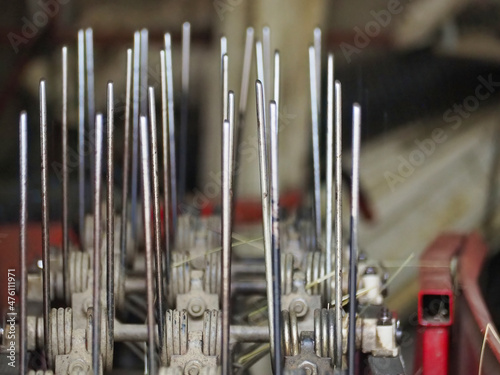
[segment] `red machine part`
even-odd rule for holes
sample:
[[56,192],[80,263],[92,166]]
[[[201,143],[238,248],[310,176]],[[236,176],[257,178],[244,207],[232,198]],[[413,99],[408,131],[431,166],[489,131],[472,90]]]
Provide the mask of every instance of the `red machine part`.
[[450,332],[450,327],[453,323],[454,296],[452,275],[450,268],[453,257],[459,253],[464,241],[464,235],[447,234],[439,237],[425,250],[420,259],[420,270],[419,274],[420,288],[418,295],[418,320],[416,365],[415,369],[423,375],[448,375]]
[[[418,327],[414,374],[425,375],[469,375],[473,374],[484,375],[500,375],[500,342],[492,332],[495,328],[479,287],[478,280],[488,249],[480,235],[474,233],[469,235],[446,234],[437,238],[421,256],[419,276],[421,287],[418,298]],[[450,266],[454,257],[458,258],[455,291],[453,277]],[[485,337],[488,328],[489,334]]]
[[[458,283],[460,291],[455,300],[456,306],[455,321],[452,328],[452,338],[450,350],[450,374],[463,375],[477,374],[482,375],[500,375],[500,342],[492,333],[491,329],[496,330],[482,294],[478,281],[484,262],[488,253],[488,247],[479,234],[474,233],[466,237],[458,264]],[[490,326],[489,333],[486,337],[486,330]],[[480,369],[481,353],[482,353],[482,363]],[[481,352],[484,344],[484,352]]]

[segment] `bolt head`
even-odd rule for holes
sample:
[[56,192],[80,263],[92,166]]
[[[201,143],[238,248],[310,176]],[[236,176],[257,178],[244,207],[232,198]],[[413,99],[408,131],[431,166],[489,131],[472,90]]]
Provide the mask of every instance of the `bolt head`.
[[304,361],[297,367],[304,370],[307,375],[316,375],[318,374],[318,370],[317,365],[311,362],[306,360],[307,361]]
[[291,301],[289,306],[289,310],[295,312],[296,316],[298,317],[302,317],[306,315],[308,311],[308,307],[306,302],[304,299],[300,298],[296,298]]
[[188,307],[188,313],[193,317],[199,317],[203,315],[205,311],[206,307],[205,302],[200,298],[194,298],[189,302]]

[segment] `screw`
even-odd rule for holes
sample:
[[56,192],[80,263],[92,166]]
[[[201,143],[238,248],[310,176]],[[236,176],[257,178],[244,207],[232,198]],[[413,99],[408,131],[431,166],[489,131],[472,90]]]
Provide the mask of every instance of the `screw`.
[[308,310],[307,302],[300,298],[296,298],[291,301],[289,309],[292,311],[294,311],[297,317],[302,317],[306,315]]
[[395,333],[396,341],[398,345],[401,345],[403,337],[403,333],[401,325],[399,318],[397,321],[396,319],[396,328]]
[[384,307],[381,309],[380,316],[378,321],[378,325],[391,325],[392,323],[392,314],[389,310],[388,308]]
[[191,316],[196,317],[200,317],[204,312],[205,308],[205,304],[203,300],[199,298],[194,298],[189,302],[188,307],[188,311]]

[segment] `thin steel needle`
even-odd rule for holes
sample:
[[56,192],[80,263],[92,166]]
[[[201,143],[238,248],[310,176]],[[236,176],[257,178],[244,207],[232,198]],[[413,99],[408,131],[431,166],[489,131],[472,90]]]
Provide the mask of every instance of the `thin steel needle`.
[[356,102],[353,106],[352,164],[351,210],[350,237],[349,283],[349,320],[348,343],[348,355],[349,375],[354,375],[355,357],[355,350],[356,315],[357,307],[356,299],[357,283],[357,268],[358,246],[359,199],[359,165],[360,147],[361,107]]
[[147,116],[148,109],[147,105],[148,73],[148,30],[144,28],[140,32],[140,89],[139,93],[140,99],[140,110],[139,112],[141,116]]
[[[232,369],[229,344],[231,307],[230,305],[231,291],[231,250],[232,228],[232,170],[230,169],[232,164],[233,153],[231,136],[235,134],[231,130],[231,126],[234,126],[234,115],[233,118],[228,120],[224,120],[223,125],[222,176],[222,275],[222,348],[221,352],[222,356],[221,361],[223,374],[230,374]],[[228,101],[232,101],[234,106],[234,93],[229,92],[228,97]]]
[[278,50],[276,50],[274,56],[274,93],[273,91],[274,100],[276,104],[276,110],[279,115],[280,93],[280,54]]
[[227,43],[227,39],[223,36],[220,41],[221,45],[221,93],[222,101],[221,116],[222,120],[229,119],[227,118],[228,112],[228,95],[227,97],[228,89],[228,66]]
[[260,81],[256,81],[257,126],[258,130],[259,162],[261,191],[264,240],[266,286],[267,294],[268,319],[270,338],[270,342],[272,357],[274,354],[274,300],[272,264],[271,230],[270,219],[269,196],[268,182],[269,178],[267,148],[265,133],[264,109],[264,92],[263,87]]
[[101,196],[101,179],[102,157],[102,144],[103,118],[102,114],[98,113],[95,120],[95,155],[94,185],[94,217],[93,270],[93,297],[92,352],[92,361],[93,369],[95,374],[100,374],[101,346],[101,299],[100,295],[101,289],[101,212],[100,208]]
[[[93,38],[93,31],[90,27],[85,30],[85,44],[86,72],[87,94],[87,102],[89,138],[91,141],[94,133],[95,133],[95,107],[94,84],[94,61]],[[90,179],[91,183],[90,188],[91,192],[89,196],[94,197],[94,184],[93,179],[95,166],[95,162],[93,148],[94,146],[92,140],[89,144],[90,154],[90,173],[91,177]]]
[[262,30],[263,57],[264,67],[264,73],[265,81],[264,88],[266,91],[265,97],[269,98],[271,95],[271,84],[272,80],[271,75],[271,34],[269,26],[265,26]]
[[28,217],[27,200],[28,176],[27,166],[28,162],[27,157],[27,114],[24,110],[20,115],[19,129],[20,149],[19,154],[20,176],[20,259],[19,257],[21,275],[20,284],[20,370],[20,374],[27,374],[26,368],[27,366],[26,360],[27,352],[27,315],[26,311],[27,299],[27,273],[26,250],[26,229]]
[[231,186],[233,186],[233,182],[232,177],[233,179],[234,165],[234,149],[235,127],[235,96],[233,91],[229,91],[228,96],[228,111],[226,115],[226,119],[230,121],[230,135],[229,140],[230,138],[231,154],[233,156],[230,160],[229,170],[231,173]]
[[[157,126],[156,119],[155,96],[153,87],[149,87],[149,93],[148,91],[149,101],[150,136],[151,150],[153,194],[154,232],[155,240],[154,244],[155,248],[156,286],[157,290],[157,316],[159,337],[162,338],[164,333],[164,315],[163,268],[163,263],[161,249],[161,233],[160,210],[160,198],[158,158]],[[162,340],[159,340],[160,353],[162,353],[162,362],[166,357],[166,352],[163,354],[163,345]]]
[[[333,69],[333,58],[331,54],[328,57],[327,98],[327,141],[326,145],[327,151],[326,182],[327,201],[326,214],[326,247],[325,251],[326,259],[326,274],[330,274],[332,271],[332,254],[333,240],[333,197],[334,193],[333,180],[333,138],[334,94]],[[330,282],[329,280],[326,290],[326,300],[331,302],[331,293]]]
[[222,67],[221,74],[222,72],[221,80],[221,84],[222,100],[223,104],[222,109],[222,118],[223,120],[228,119],[228,94],[227,96],[228,90],[228,56],[229,55],[225,54],[222,57]]
[[67,157],[67,94],[68,96],[67,87],[67,48],[65,45],[62,49],[62,193],[63,197],[62,218],[62,228],[63,238],[62,242],[63,264],[63,294],[66,301],[69,302],[69,296],[68,283],[69,279],[68,274],[68,254],[69,248],[68,225],[68,180]]
[[51,330],[50,317],[50,273],[49,222],[48,192],[47,188],[48,178],[48,165],[47,142],[47,118],[46,91],[45,79],[40,81],[39,93],[40,99],[40,130],[41,152],[41,182],[42,216],[42,247],[43,269],[43,306],[44,328],[44,343],[46,352],[48,367],[52,368]]
[[85,203],[85,153],[84,149],[85,145],[85,67],[85,55],[84,30],[79,30],[78,35],[78,119],[79,123],[78,130],[79,178],[79,208],[78,212],[79,224],[79,234],[81,249],[83,250],[85,244],[83,243],[84,239]]
[[175,237],[177,225],[177,192],[176,161],[175,138],[174,100],[173,77],[172,56],[171,41],[171,37],[169,33],[165,33],[165,47],[166,69],[167,97],[168,125],[169,130],[170,172],[170,178],[171,186],[170,190],[171,194],[172,218],[172,241]]
[[[262,86],[263,90],[263,103],[266,103],[266,98],[268,97],[266,94],[266,86],[270,84],[269,82],[266,82],[264,63],[263,48],[262,42],[258,41],[256,43],[256,56],[257,74],[258,80]],[[265,135],[266,139],[266,146],[268,138],[267,131],[267,110],[264,104],[263,113],[263,121],[264,129],[266,129]],[[266,155],[266,160],[268,159]],[[266,148],[267,150],[267,145]]]
[[242,76],[238,114],[238,119],[236,131],[236,147],[235,154],[234,183],[233,181],[235,192],[238,189],[237,180],[240,170],[240,157],[239,148],[241,141],[245,124],[246,113],[248,97],[249,84],[254,36],[254,31],[252,27],[247,28],[243,65]]
[[131,97],[132,75],[132,50],[128,48],[127,53],[126,84],[125,115],[124,125],[123,172],[123,178],[121,210],[121,220],[120,224],[121,228],[120,233],[120,268],[123,273],[125,270],[125,263],[127,244],[128,193],[129,176],[130,140],[130,105]]
[[319,121],[318,106],[316,69],[315,54],[314,47],[310,46],[309,51],[310,77],[311,111],[312,121],[312,135],[313,157],[314,185],[314,220],[316,240],[316,246],[319,247],[321,239],[321,213],[320,178],[320,167],[319,134]]
[[113,347],[115,309],[114,284],[114,221],[114,165],[113,161],[114,147],[114,93],[113,82],[108,82],[107,87],[107,233],[106,237],[107,241],[107,247],[106,251],[107,255],[107,316],[108,334],[107,336],[109,349]]
[[170,197],[171,196],[170,191],[171,182],[170,178],[169,157],[169,142],[167,102],[166,68],[165,53],[162,49],[160,52],[161,80],[161,89],[162,111],[162,136],[163,158],[163,168],[164,176],[163,174],[164,190],[164,223],[166,256],[165,267],[166,276],[165,274],[167,284],[169,283],[170,277],[170,246],[171,242],[170,225],[170,210],[171,206]]
[[335,315],[336,338],[335,336],[335,350],[336,354],[335,359],[335,363],[337,370],[342,368],[343,343],[342,332],[342,290],[343,278],[342,274],[343,254],[342,223],[342,102],[341,83],[337,80],[335,83],[335,149],[336,153],[335,157],[336,161],[335,168],[335,242],[336,253],[335,258]]
[[282,374],[281,331],[281,267],[279,216],[279,181],[278,142],[278,115],[275,101],[271,101],[270,106],[270,117],[271,169],[271,206],[272,228],[272,257],[273,263],[272,267],[273,273],[273,289],[274,299],[273,303],[274,307],[273,313],[274,327],[274,342],[275,374]]
[[140,83],[141,39],[141,35],[139,31],[135,31],[134,36],[133,63],[133,97],[132,101],[133,105],[132,114],[132,154],[131,199],[131,218],[132,240],[135,247],[137,244],[137,210],[138,188],[138,172],[139,124],[139,114],[140,92]]
[[248,27],[246,33],[246,38],[244,55],[242,75],[241,88],[240,92],[239,113],[239,132],[240,134],[243,125],[246,112],[248,95],[250,75],[252,56],[253,45],[254,37],[254,31],[252,27]]
[[318,106],[318,114],[321,114],[321,71],[321,44],[322,34],[321,29],[318,27],[314,29],[314,47],[315,51],[316,71],[316,82],[317,82],[316,86],[317,90]]
[[187,166],[187,149],[189,102],[189,79],[190,57],[190,22],[184,22],[182,30],[182,66],[181,83],[182,87],[181,102],[181,116],[179,162],[179,201],[183,203],[186,186]]
[[140,132],[141,154],[141,168],[143,191],[143,213],[145,240],[146,266],[147,303],[148,346],[148,372],[151,374],[156,374],[155,363],[155,335],[154,331],[155,327],[154,312],[154,299],[153,284],[154,286],[153,273],[152,245],[151,238],[151,193],[150,170],[147,130],[147,120],[145,116],[140,116]]

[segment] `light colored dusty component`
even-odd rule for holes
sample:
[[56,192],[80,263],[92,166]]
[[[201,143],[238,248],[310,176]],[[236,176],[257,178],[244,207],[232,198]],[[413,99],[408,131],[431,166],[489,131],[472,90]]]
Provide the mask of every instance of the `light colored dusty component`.
[[205,261],[205,271],[203,279],[204,283],[204,290],[209,293],[219,295],[221,288],[220,289],[221,281],[221,258],[219,252],[213,252],[215,253],[208,254],[204,257]]
[[28,375],[54,375],[53,371],[51,370],[45,370],[47,371],[41,370],[36,371],[34,370],[29,370],[27,374]]
[[173,252],[172,255],[172,264],[173,266],[171,271],[169,289],[168,298],[168,302],[170,306],[175,306],[177,294],[184,294],[189,292],[190,286],[190,273],[191,267],[189,261],[187,261],[188,257],[184,254]]
[[203,324],[203,330],[190,330],[187,311],[169,310],[166,314],[166,327],[164,341],[167,348],[167,362],[172,367],[178,367],[183,370],[183,374],[200,374],[204,367],[217,367],[219,363],[221,342],[220,315],[218,310],[206,311]]
[[86,333],[84,329],[73,330],[72,339],[72,351],[68,354],[56,356],[55,365],[56,374],[61,374],[76,375],[87,374],[91,368],[91,356],[86,347]]
[[382,281],[380,276],[374,267],[367,267],[365,271],[364,275],[361,276],[360,285],[360,289],[364,289],[368,292],[359,296],[359,303],[364,304],[377,305],[381,305],[383,302],[383,298],[381,290],[382,286]]
[[299,271],[293,271],[293,282],[292,291],[288,294],[282,294],[281,300],[283,309],[287,309],[291,312],[293,311],[298,321],[298,326],[300,331],[312,331],[314,326],[314,311],[321,308],[321,295],[313,295],[306,292],[305,285],[305,276],[303,272]]
[[207,356],[216,356],[220,357],[221,353],[221,344],[222,340],[221,325],[221,315],[218,310],[212,310],[210,311],[205,311],[203,326],[203,353]]
[[52,353],[54,357],[53,362],[55,364],[55,359],[58,355],[62,355],[70,353],[73,327],[72,320],[73,317],[71,308],[60,308],[58,309],[52,309],[50,317],[51,331],[51,340],[49,341],[52,346]]
[[201,371],[200,375],[221,375],[221,368],[219,367],[204,367]]
[[167,351],[167,363],[171,363],[172,356],[186,354],[187,350],[187,339],[188,325],[187,310],[180,311],[178,310],[166,310],[165,328],[164,345],[166,345]]
[[395,321],[393,318],[389,325],[383,325],[379,324],[376,328],[377,346],[378,346],[376,350],[372,351],[373,356],[389,356],[394,357],[399,354],[399,349],[396,343],[396,326]]
[[182,370],[178,367],[161,367],[159,370],[158,375],[183,375]]
[[203,271],[195,270],[191,270],[190,274],[191,276],[191,284],[188,293],[182,294],[178,294],[176,300],[176,308],[180,310],[186,309],[189,315],[194,320],[190,320],[190,324],[194,324],[192,329],[201,329],[201,325],[196,324],[196,319],[201,323],[201,318],[206,310],[218,309],[219,305],[219,299],[217,294],[207,293],[203,288],[202,280],[204,273]]

